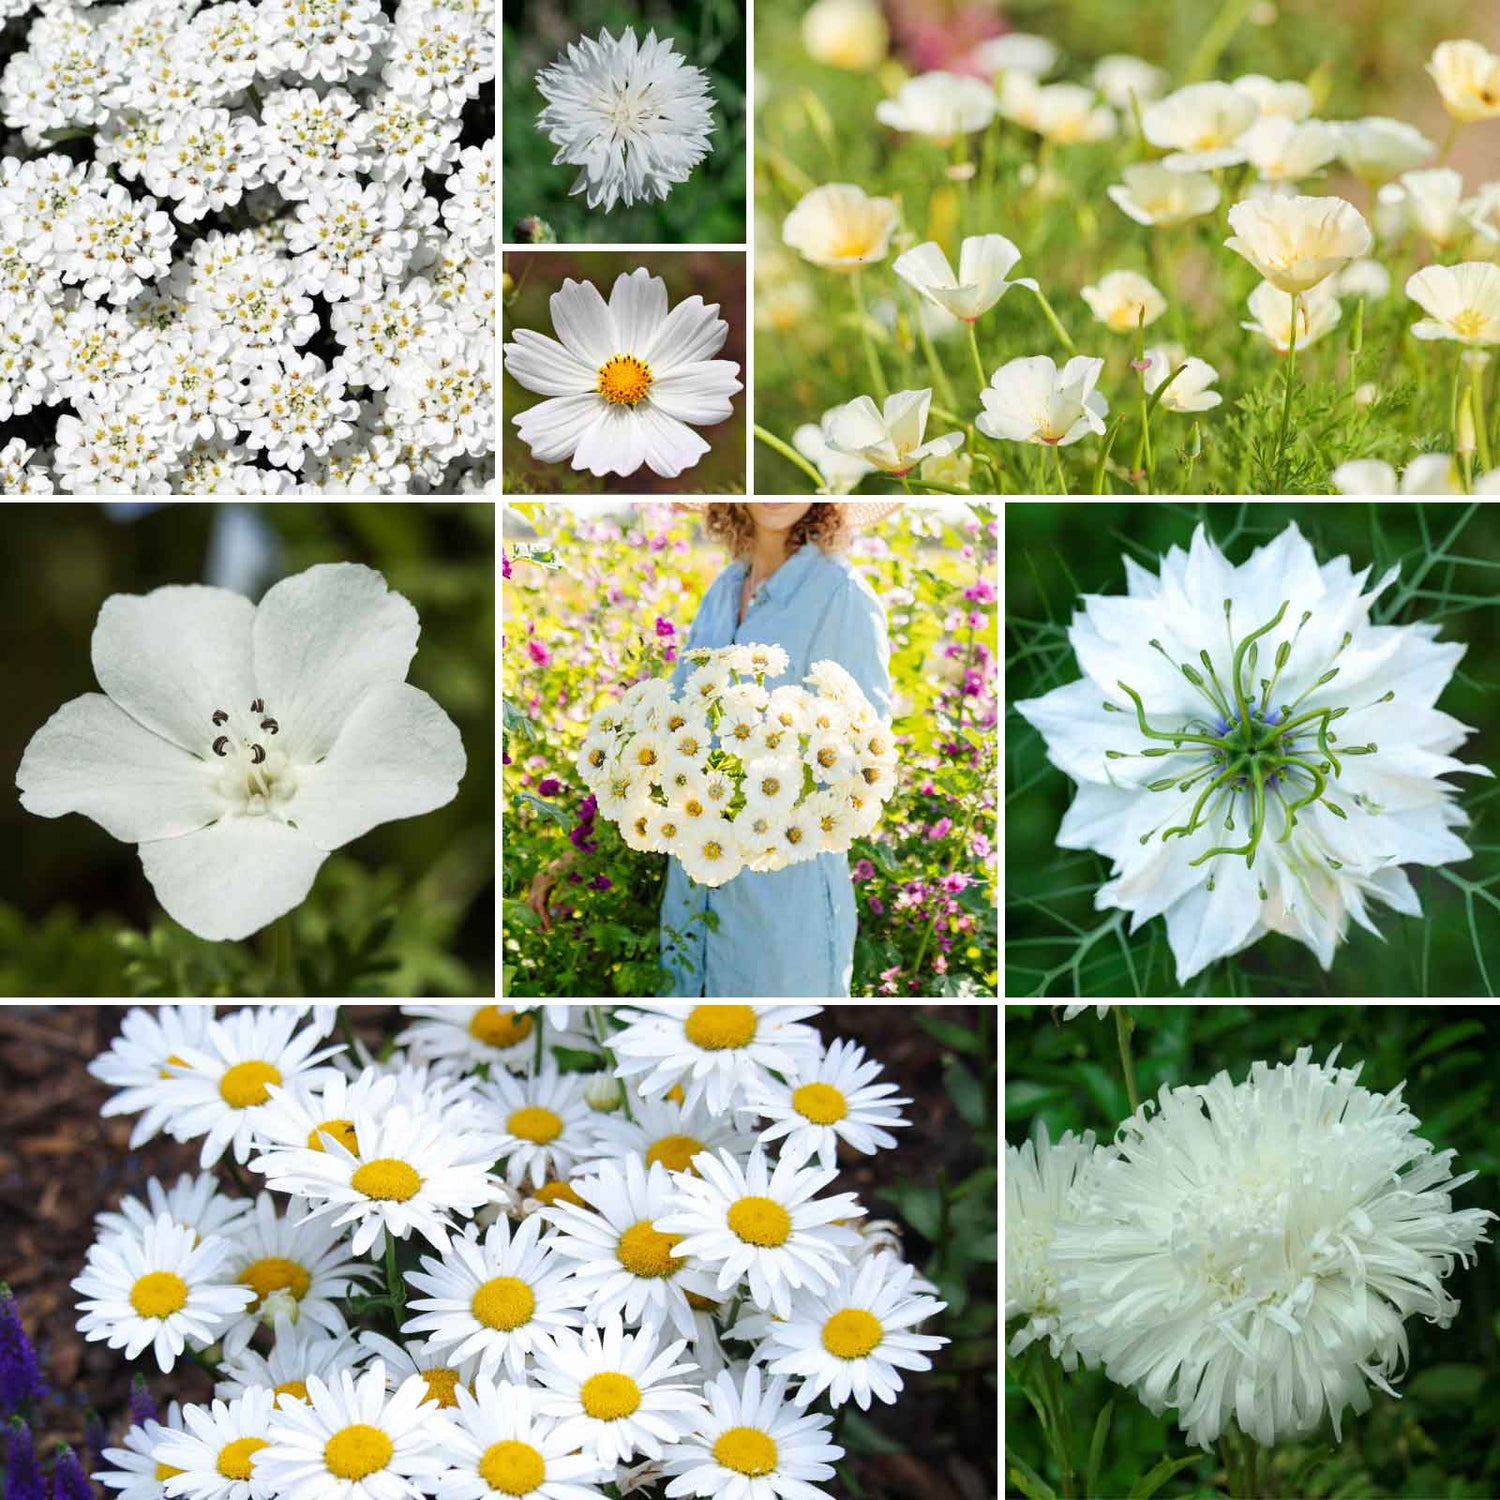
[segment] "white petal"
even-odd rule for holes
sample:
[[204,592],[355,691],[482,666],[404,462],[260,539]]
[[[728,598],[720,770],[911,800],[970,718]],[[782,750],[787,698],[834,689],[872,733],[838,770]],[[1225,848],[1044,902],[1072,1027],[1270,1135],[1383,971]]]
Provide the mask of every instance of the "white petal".
[[727,339],[728,323],[718,317],[718,304],[705,304],[701,296],[695,295],[678,304],[659,327],[646,352],[641,356],[660,377],[682,365],[708,360],[720,350]]
[[591,282],[576,282],[569,278],[549,300],[554,329],[564,347],[586,365],[597,370],[620,350],[613,347],[614,326],[604,299]]
[[564,396],[547,399],[512,418],[521,437],[530,447],[533,457],[543,462],[555,462],[571,458],[579,439],[598,413],[601,397],[591,393],[586,395]]
[[381,823],[426,813],[452,800],[467,763],[458,730],[443,709],[427,694],[404,682],[373,688],[353,711],[325,759],[300,774],[298,791],[289,812],[300,830],[324,850],[334,850]]
[[515,332],[515,342],[504,345],[505,369],[526,389],[548,396],[568,396],[592,392],[597,386],[598,372],[556,341],[524,328]]
[[667,294],[664,280],[653,276],[643,267],[618,277],[612,290],[609,306],[617,337],[616,352],[643,358],[639,351],[650,346],[667,315]]
[[673,479],[697,463],[702,456],[710,451],[710,444],[694,431],[667,413],[654,410],[648,402],[640,408],[639,415],[643,430],[646,462],[655,474]]
[[642,430],[640,412],[630,407],[601,404],[579,436],[571,467],[601,476],[613,473],[626,477],[639,469],[645,460],[645,438]]
[[680,367],[655,381],[650,392],[650,403],[668,415],[686,423],[711,424],[727,419],[732,413],[731,397],[742,388],[738,377],[738,365],[730,361],[711,361]]
[[117,839],[129,842],[176,837],[204,826],[218,817],[218,806],[210,788],[211,766],[142,726],[103,694],[87,694],[66,703],[32,736],[16,776],[23,806],[30,812],[51,818],[75,811],[91,818]]

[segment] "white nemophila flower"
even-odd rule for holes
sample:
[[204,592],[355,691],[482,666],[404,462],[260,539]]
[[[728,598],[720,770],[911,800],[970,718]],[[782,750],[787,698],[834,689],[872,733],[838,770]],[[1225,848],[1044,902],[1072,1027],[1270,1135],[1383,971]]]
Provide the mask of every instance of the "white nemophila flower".
[[258,69],[267,79],[285,73],[293,73],[305,79],[336,83],[364,73],[391,32],[378,0],[265,0],[256,8],[259,37]]
[[98,1080],[119,1090],[99,1108],[102,1117],[141,1113],[129,1139],[130,1150],[137,1149],[164,1129],[174,1107],[162,1094],[161,1081],[171,1077],[169,1066],[183,1066],[180,1047],[200,1047],[214,1018],[213,1005],[171,1005],[154,1011],[134,1006],[127,1011],[108,1050],[90,1061],[86,1070]]
[[1347,495],[1457,495],[1464,492],[1457,463],[1450,453],[1420,454],[1406,465],[1399,478],[1394,467],[1380,460],[1352,460],[1339,465],[1330,476],[1332,484],[1339,493]]
[[673,1476],[666,1489],[667,1496],[725,1497],[742,1496],[747,1500],[808,1500],[824,1494],[811,1483],[834,1477],[833,1463],[846,1451],[829,1441],[832,1419],[821,1413],[807,1413],[787,1399],[785,1377],[776,1376],[763,1380],[759,1365],[722,1370],[703,1390],[710,1409],[690,1435],[667,1451],[666,1473]]
[[1146,368],[1141,374],[1147,394],[1152,395],[1170,379],[1171,383],[1162,394],[1159,403],[1163,409],[1178,412],[1190,412],[1208,410],[1221,404],[1223,396],[1209,388],[1218,377],[1218,371],[1203,360],[1193,357],[1184,358],[1179,350],[1152,348],[1146,350],[1144,356]]
[[1260,115],[1259,105],[1249,93],[1230,84],[1214,81],[1190,84],[1149,105],[1141,114],[1142,131],[1148,143],[1171,152],[1165,159],[1166,167],[1188,171],[1210,171],[1244,162],[1245,154],[1237,141]]
[[1090,433],[1103,434],[1108,407],[1107,399],[1093,387],[1103,372],[1104,360],[1076,355],[1060,370],[1048,355],[1014,359],[997,369],[980,397],[984,410],[976,417],[976,425],[987,437],[1065,447]]
[[1467,345],[1500,344],[1500,266],[1485,262],[1469,262],[1452,266],[1432,265],[1413,274],[1406,283],[1406,294],[1430,315],[1412,325],[1411,334],[1420,339],[1451,339]]
[[1435,627],[1378,625],[1371,618],[1375,600],[1397,575],[1394,568],[1371,589],[1344,557],[1321,565],[1294,524],[1239,567],[1232,566],[1199,526],[1188,553],[1173,547],[1157,576],[1129,563],[1127,598],[1088,597],[1069,632],[1084,677],[1016,707],[1046,738],[1049,759],[1080,785],[1057,838],[1061,847],[1098,849],[1112,860],[1112,876],[1095,903],[1132,912],[1134,926],[1163,914],[1180,982],[1275,930],[1308,944],[1326,969],[1351,919],[1374,931],[1366,903],[1377,899],[1413,915],[1421,909],[1402,864],[1441,864],[1470,855],[1454,829],[1468,822],[1442,777],[1470,769],[1451,756],[1470,731],[1434,706],[1465,647],[1437,641]]
[[243,1228],[245,1219],[254,1206],[250,1200],[225,1196],[212,1173],[205,1172],[195,1175],[182,1173],[169,1190],[155,1176],[148,1181],[146,1200],[131,1196],[123,1197],[116,1212],[100,1212],[94,1217],[99,1234],[140,1233],[164,1214],[180,1225],[192,1229],[202,1240],[214,1234],[233,1239]]
[[1333,128],[1324,122],[1314,120],[1298,121],[1281,114],[1264,114],[1239,138],[1238,145],[1262,182],[1273,183],[1293,182],[1316,173],[1334,159],[1339,145]]
[[576,1073],[560,1073],[549,1058],[540,1071],[523,1078],[498,1069],[481,1089],[483,1100],[493,1111],[494,1128],[500,1134],[496,1160],[502,1163],[505,1179],[514,1188],[529,1180],[537,1188],[549,1180],[566,1179],[584,1146],[584,1138],[591,1127],[591,1111],[583,1095],[583,1077]]
[[814,264],[840,271],[858,271],[861,267],[884,259],[900,218],[894,199],[868,196],[860,187],[843,182],[816,187],[802,197],[783,221],[781,240]]
[[[1293,322],[1293,297],[1268,281],[1262,281],[1246,300],[1252,321],[1241,322],[1241,327],[1264,337],[1281,353],[1286,353],[1291,345]],[[1295,307],[1296,347],[1302,349],[1319,340],[1340,322],[1342,311],[1332,277],[1298,296]]]
[[832,448],[866,462],[885,473],[896,476],[907,474],[927,456],[951,454],[963,445],[964,435],[960,430],[925,440],[925,430],[932,399],[931,388],[891,392],[881,408],[867,395],[827,411],[822,421],[823,440]]
[[1031,277],[1007,281],[1008,272],[1015,267],[1022,255],[1015,245],[1000,234],[965,237],[961,243],[957,275],[942,248],[934,241],[925,242],[901,254],[893,264],[893,271],[928,301],[962,321],[972,323],[995,305],[1014,284],[1037,291],[1037,284]]
[[1256,1062],[1238,1086],[1223,1072],[1205,1086],[1162,1087],[1155,1114],[1140,1110],[1119,1129],[1115,1148],[1097,1155],[1079,1179],[1069,1215],[1058,1224],[1050,1253],[1060,1276],[1064,1326],[1083,1357],[1135,1391],[1154,1413],[1174,1406],[1188,1440],[1206,1448],[1235,1420],[1244,1432],[1266,1446],[1309,1434],[1328,1416],[1338,1439],[1344,1409],[1368,1410],[1372,1383],[1384,1390],[1408,1356],[1403,1322],[1415,1313],[1446,1327],[1459,1309],[1441,1283],[1485,1238],[1486,1210],[1455,1210],[1451,1193],[1475,1174],[1452,1177],[1453,1151],[1434,1151],[1397,1089],[1386,1095],[1358,1085],[1359,1069],[1314,1063],[1306,1047],[1289,1064]]
[[589,209],[664,200],[675,185],[686,181],[712,148],[714,99],[708,75],[677,52],[672,38],[658,38],[654,30],[639,42],[634,29],[627,26],[616,40],[607,30],[569,45],[553,64],[536,75],[537,90],[547,102],[537,119],[537,127],[558,148],[552,161],[581,169],[570,193],[585,194]]
[[977,78],[940,71],[934,71],[906,80],[893,98],[879,101],[875,107],[875,117],[881,123],[901,132],[921,134],[941,144],[947,144],[957,137],[984,129],[996,115],[996,97],[993,90]]
[[308,1377],[317,1376],[327,1384],[343,1370],[353,1370],[365,1359],[361,1346],[349,1335],[333,1337],[309,1322],[295,1324],[284,1310],[274,1320],[274,1342],[268,1355],[248,1346],[235,1353],[225,1352],[217,1367],[220,1377],[215,1386],[215,1396],[224,1401],[257,1389],[269,1388],[278,1407],[289,1400],[306,1400]]
[[184,1430],[180,1403],[173,1401],[170,1405],[165,1423],[150,1419],[139,1425],[132,1425],[124,1435],[122,1448],[105,1448],[101,1456],[112,1468],[92,1471],[92,1477],[110,1489],[119,1492],[112,1500],[164,1500],[164,1481],[154,1455],[157,1447]]
[[1344,199],[1334,197],[1272,196],[1244,200],[1230,207],[1228,218],[1234,234],[1223,243],[1243,257],[1269,282],[1289,295],[1307,292],[1350,261],[1367,253],[1373,241],[1368,225],[1356,209]]
[[1381,116],[1370,116],[1354,121],[1336,122],[1332,125],[1338,157],[1351,172],[1374,189],[1420,166],[1432,156],[1436,148],[1418,129],[1403,121]]
[[1150,226],[1171,227],[1210,212],[1217,207],[1221,196],[1218,184],[1210,173],[1175,170],[1154,162],[1136,162],[1122,168],[1123,184],[1110,185],[1106,191],[1113,202],[1134,221]]
[[1098,320],[1115,332],[1132,332],[1154,323],[1167,309],[1166,299],[1148,278],[1135,271],[1121,270],[1106,273],[1096,285],[1083,287],[1080,294]]
[[128,1360],[150,1347],[162,1372],[169,1372],[189,1342],[199,1349],[211,1345],[255,1295],[248,1287],[224,1284],[230,1242],[217,1236],[199,1241],[197,1234],[164,1214],[145,1229],[107,1236],[91,1244],[83,1273],[70,1284],[80,1294],[78,1330],[88,1341],[106,1340],[110,1348],[123,1348]]
[[166,1470],[164,1493],[167,1497],[185,1497],[189,1500],[271,1500],[273,1492],[256,1471],[257,1456],[268,1446],[267,1434],[275,1397],[269,1389],[251,1390],[229,1401],[215,1400],[210,1407],[187,1405],[182,1410],[184,1430],[163,1440],[153,1453],[160,1471]]
[[423,813],[451,801],[466,764],[457,729],[431,697],[403,681],[418,639],[417,612],[374,571],[355,564],[320,565],[273,585],[258,606],[228,589],[170,585],[143,596],[114,595],[103,604],[92,640],[92,663],[105,694],[88,694],[65,705],[32,737],[16,776],[24,808],[47,818],[81,811],[122,841],[139,843],[143,869],[168,913],[202,938],[242,938],[304,900],[325,855],[386,820]]
[[1426,67],[1440,94],[1444,107],[1453,119],[1460,122],[1472,122],[1500,116],[1500,55],[1491,51],[1480,42],[1471,40],[1454,40],[1440,43],[1435,49]]
[[607,304],[592,283],[568,280],[549,298],[553,323],[561,342],[522,328],[504,348],[505,367],[524,387],[550,397],[511,419],[536,458],[548,463],[570,458],[572,468],[596,474],[630,475],[644,465],[662,477],[675,478],[709,452],[709,444],[692,428],[722,422],[732,414],[731,397],[742,389],[736,362],[715,359],[730,331],[717,306],[694,295],[669,312],[665,281],[642,268],[617,278]]

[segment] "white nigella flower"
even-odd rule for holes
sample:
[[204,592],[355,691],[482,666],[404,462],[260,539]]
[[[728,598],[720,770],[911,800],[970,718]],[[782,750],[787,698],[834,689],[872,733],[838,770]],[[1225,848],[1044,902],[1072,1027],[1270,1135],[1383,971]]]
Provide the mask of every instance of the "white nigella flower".
[[1223,396],[1209,388],[1219,376],[1214,367],[1195,357],[1183,357],[1180,349],[1148,348],[1144,355],[1146,366],[1143,376],[1146,393],[1151,396],[1171,378],[1158,403],[1163,409],[1180,413],[1208,410],[1221,404]]
[[1237,144],[1239,137],[1255,122],[1260,112],[1256,100],[1247,92],[1224,82],[1213,81],[1190,84],[1143,109],[1141,119],[1143,133],[1150,144],[1170,151],[1164,162],[1169,168],[1187,171],[1210,171],[1244,162],[1246,154]]
[[72,699],[32,736],[16,776],[24,808],[45,817],[82,812],[119,839],[139,844],[143,868],[166,912],[201,938],[242,939],[303,901],[326,855],[382,822],[427,812],[452,800],[466,765],[458,730],[436,702],[404,680],[418,640],[417,612],[377,572],[354,564],[319,565],[272,586],[258,606],[229,589],[169,585],[143,596],[115,595],[104,601],[92,639],[92,661],[103,692]]
[[1418,167],[1431,158],[1436,148],[1428,138],[1408,123],[1388,117],[1372,116],[1353,121],[1333,124],[1338,155],[1343,164],[1373,190],[1405,173]]
[[1230,208],[1228,218],[1234,234],[1223,243],[1246,259],[1268,281],[1288,294],[1302,294],[1371,248],[1372,238],[1368,225],[1353,205],[1338,197],[1270,196],[1243,200]]
[[1454,120],[1465,123],[1500,117],[1500,56],[1475,40],[1452,40],[1439,43],[1426,66],[1439,92],[1444,106]]
[[962,446],[965,437],[960,430],[924,441],[925,429],[932,396],[931,388],[891,392],[881,409],[870,396],[861,396],[824,414],[823,437],[831,448],[860,458],[885,473],[898,477],[907,474],[927,456],[952,454]]
[[879,101],[875,107],[875,116],[879,122],[901,132],[920,134],[946,146],[958,137],[984,129],[996,115],[996,97],[992,88],[976,78],[935,70],[907,80],[893,98]]
[[1321,566],[1294,524],[1236,569],[1198,527],[1188,553],[1173,547],[1157,577],[1127,561],[1128,598],[1087,597],[1069,632],[1084,677],[1016,707],[1046,738],[1049,759],[1080,785],[1057,838],[1061,848],[1094,848],[1112,859],[1114,877],[1096,895],[1096,906],[1131,911],[1134,927],[1163,914],[1181,982],[1275,930],[1305,942],[1327,969],[1351,919],[1373,931],[1366,903],[1376,899],[1414,916],[1421,908],[1402,864],[1438,865],[1470,856],[1454,829],[1468,822],[1442,777],[1463,771],[1491,774],[1451,758],[1470,731],[1434,706],[1465,648],[1436,640],[1436,627],[1377,625],[1370,617],[1376,598],[1397,576],[1393,568],[1372,590],[1344,557]]
[[1000,234],[965,237],[960,247],[959,265],[956,276],[945,252],[935,241],[927,241],[905,252],[893,262],[893,271],[927,300],[963,322],[972,323],[995,305],[1014,284],[1037,291],[1037,284],[1032,278],[1005,279],[1022,256],[1017,246]]
[[885,257],[900,217],[893,198],[869,197],[859,186],[836,182],[815,188],[800,199],[783,222],[782,241],[814,264],[840,271],[851,272]]
[[705,304],[699,295],[687,299],[669,313],[666,283],[643,267],[618,276],[607,304],[593,283],[567,279],[549,301],[560,342],[528,329],[515,330],[515,341],[504,346],[505,367],[524,387],[550,397],[511,419],[536,458],[547,463],[571,459],[571,467],[598,475],[631,475],[644,465],[660,476],[674,478],[697,463],[711,446],[692,428],[722,422],[732,414],[731,396],[742,389],[736,362],[713,359],[728,337],[728,324],[718,316],[718,304]]
[[1155,162],[1136,162],[1122,168],[1123,183],[1107,187],[1107,194],[1123,212],[1136,222],[1150,226],[1171,227],[1213,211],[1221,197],[1219,186],[1211,173],[1175,170]]
[[1108,407],[1107,399],[1093,388],[1104,370],[1104,359],[1075,356],[1060,370],[1048,355],[1014,359],[997,369],[980,397],[984,410],[975,420],[980,431],[992,438],[1065,447],[1090,433],[1103,434]]
[[1460,1310],[1441,1282],[1485,1240],[1490,1211],[1453,1208],[1453,1191],[1476,1174],[1452,1175],[1453,1151],[1434,1151],[1400,1093],[1375,1093],[1357,1083],[1360,1069],[1314,1063],[1306,1047],[1289,1063],[1256,1062],[1238,1086],[1223,1072],[1205,1086],[1162,1087],[1155,1114],[1140,1110],[1121,1127],[1115,1149],[1098,1155],[1084,1172],[1049,1252],[1061,1281],[1063,1326],[1085,1360],[1134,1390],[1155,1414],[1173,1406],[1190,1441],[1207,1448],[1233,1421],[1265,1446],[1307,1435],[1329,1416],[1338,1441],[1343,1410],[1368,1410],[1371,1383],[1392,1394],[1389,1380],[1408,1359],[1404,1322],[1415,1313],[1446,1327]]
[[[1294,306],[1292,295],[1263,280],[1246,300],[1251,320],[1242,322],[1240,327],[1263,336],[1281,353],[1286,354],[1291,344]],[[1295,307],[1296,347],[1302,350],[1320,339],[1339,323],[1342,312],[1331,278],[1297,297]]]
[[1149,279],[1137,272],[1126,270],[1118,270],[1104,274],[1097,285],[1083,287],[1080,294],[1098,320],[1115,332],[1130,333],[1154,323],[1167,309],[1166,299]]
[[1500,344],[1500,267],[1487,262],[1469,262],[1452,266],[1432,265],[1415,272],[1406,283],[1406,294],[1430,315],[1412,325],[1411,334],[1420,339],[1451,339],[1467,345]]
[[658,39],[654,30],[640,43],[633,28],[624,28],[617,40],[607,30],[573,44],[536,78],[537,89],[547,102],[536,124],[557,148],[553,161],[581,169],[570,193],[585,193],[589,209],[663,200],[710,153],[714,102],[708,75],[677,54],[672,38]]

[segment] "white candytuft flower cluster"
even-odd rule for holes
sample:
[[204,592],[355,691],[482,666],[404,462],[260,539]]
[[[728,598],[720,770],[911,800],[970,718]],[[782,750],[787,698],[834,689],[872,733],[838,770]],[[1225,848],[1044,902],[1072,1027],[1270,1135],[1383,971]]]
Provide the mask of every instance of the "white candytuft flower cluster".
[[[95,9],[67,1],[42,7],[0,75],[0,117],[14,134],[0,165],[0,421],[30,416],[19,438],[0,447],[0,489],[27,494],[459,494],[494,492],[494,142],[483,138],[484,90],[494,71],[492,14],[461,0],[400,0],[387,13],[376,0],[137,0]],[[359,314],[410,296],[430,312],[395,348]],[[93,160],[76,162],[53,144],[75,134],[93,136]]]
[[[834,1408],[897,1402],[906,1372],[927,1370],[945,1338],[918,1330],[946,1306],[901,1254],[890,1225],[865,1225],[857,1196],[836,1190],[836,1145],[870,1157],[896,1141],[882,1129],[907,1124],[879,1067],[851,1042],[822,1043],[809,1006],[663,1005],[613,1010],[551,1006],[515,1010],[489,1006],[404,1007],[407,1023],[377,1061],[360,1046],[322,1045],[338,1023],[335,1007],[259,1007],[214,1018],[213,1006],[128,1011],[116,1041],[89,1071],[116,1090],[104,1113],[136,1113],[135,1146],[164,1130],[180,1142],[203,1140],[205,1166],[228,1147],[264,1184],[253,1198],[229,1192],[211,1172],[148,1186],[98,1218],[98,1236],[76,1281],[81,1333],[171,1372],[191,1356],[215,1374],[215,1401],[172,1406],[165,1421],[137,1419],[93,1477],[130,1500],[194,1495],[202,1500],[600,1500],[613,1495],[822,1500],[844,1450],[833,1439]],[[559,1072],[561,1048],[587,1067]]]
[[1344,1410],[1368,1410],[1371,1384],[1390,1393],[1408,1358],[1404,1322],[1415,1314],[1446,1328],[1459,1308],[1441,1284],[1486,1236],[1487,1210],[1453,1208],[1452,1192],[1476,1174],[1452,1175],[1453,1151],[1437,1151],[1416,1133],[1419,1122],[1400,1097],[1359,1086],[1359,1069],[1314,1063],[1306,1047],[1289,1064],[1256,1062],[1240,1085],[1223,1072],[1205,1086],[1163,1087],[1154,1116],[1144,1107],[1122,1125],[1112,1146],[1093,1148],[1070,1137],[1007,1149],[1007,1319],[1028,1318],[1011,1345],[1015,1352],[1044,1335],[1068,1368],[1079,1357],[1135,1391],[1153,1413],[1174,1407],[1188,1440],[1207,1448],[1233,1423],[1263,1445],[1305,1436],[1330,1417],[1337,1438]]
[[1437,641],[1437,627],[1376,625],[1371,610],[1397,569],[1367,589],[1368,570],[1355,573],[1346,557],[1322,565],[1294,524],[1236,568],[1199,527],[1188,551],[1173,547],[1156,576],[1126,558],[1127,596],[1086,596],[1068,635],[1084,676],[1016,708],[1045,738],[1048,758],[1080,787],[1057,835],[1059,847],[1098,850],[1112,861],[1112,878],[1096,895],[1096,907],[1129,910],[1133,928],[1164,915],[1180,983],[1275,931],[1305,942],[1327,969],[1352,920],[1374,932],[1367,906],[1375,900],[1419,916],[1420,903],[1402,864],[1438,865],[1467,858],[1471,852],[1455,831],[1468,822],[1444,776],[1491,771],[1452,758],[1471,730],[1435,706],[1465,647]]
[[786,685],[768,690],[764,683],[787,672],[787,654],[778,646],[742,644],[684,653],[694,666],[678,695],[666,680],[641,681],[594,715],[577,757],[577,772],[596,798],[599,814],[618,825],[626,845],[639,851],[673,853],[694,882],[716,888],[744,871],[771,872],[830,852],[841,853],[873,829],[895,785],[896,749],[891,726],[879,718],[855,680],[834,661],[815,662],[803,686]]

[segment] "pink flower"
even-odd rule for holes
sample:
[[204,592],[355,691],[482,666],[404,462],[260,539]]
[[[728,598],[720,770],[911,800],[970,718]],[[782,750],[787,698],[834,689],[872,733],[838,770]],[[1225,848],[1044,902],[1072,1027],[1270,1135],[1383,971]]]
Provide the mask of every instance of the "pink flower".
[[673,624],[658,615],[655,621],[655,632],[658,637],[671,637],[675,635],[675,628]]
[[884,903],[878,897],[872,896],[867,903],[870,910],[877,915],[883,915],[885,911]]
[[853,879],[857,882],[864,882],[873,878],[875,874],[875,867],[869,859],[861,858],[856,864],[852,872]]
[[987,836],[981,832],[974,835],[971,845],[971,850],[975,857],[982,859],[987,858],[991,852],[991,846]]
[[510,559],[504,548],[502,548],[502,570],[504,579],[510,579],[512,575],[512,568]]
[[946,816],[928,827],[926,836],[931,840],[936,840],[946,837],[953,827],[952,819]]
[[539,795],[546,797],[554,796],[562,789],[562,784],[557,778],[549,777],[543,779],[538,787]]
[[951,894],[962,892],[970,882],[970,877],[964,872],[955,872],[944,877],[941,883],[943,890]]
[[676,662],[678,653],[675,646],[669,646],[665,649],[663,658],[665,662],[669,663]]
[[947,972],[948,962],[946,956],[940,953],[933,959],[933,968],[936,973],[942,974]]
[[898,991],[896,982],[901,972],[900,965],[895,965],[883,971],[880,976],[882,982],[880,986],[880,993],[889,994],[894,994]]
[[981,578],[979,582],[964,591],[963,596],[966,600],[982,604],[990,604],[995,602],[996,596],[993,588],[987,580]]
[[532,660],[538,665],[547,666],[551,660],[550,652],[544,645],[534,639],[528,641],[528,650]]

